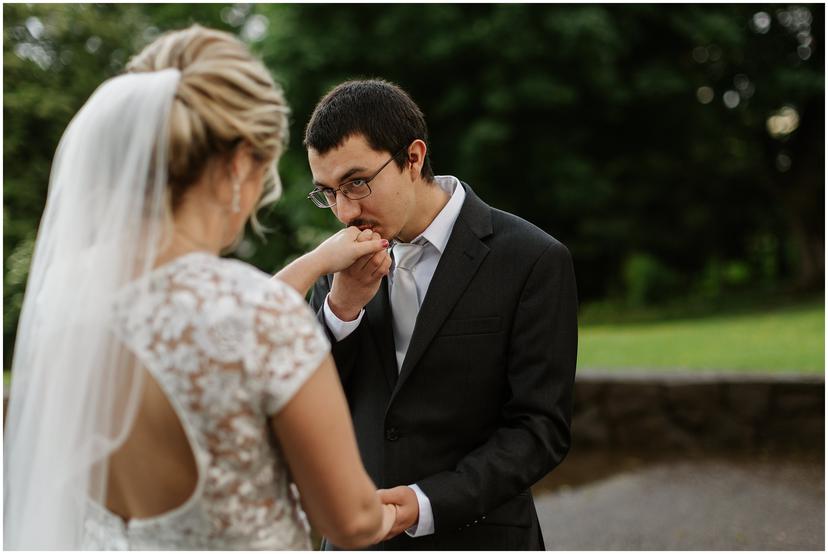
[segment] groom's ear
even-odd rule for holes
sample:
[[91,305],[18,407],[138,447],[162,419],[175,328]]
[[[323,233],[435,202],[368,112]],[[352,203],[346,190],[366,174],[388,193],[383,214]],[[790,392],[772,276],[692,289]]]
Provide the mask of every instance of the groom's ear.
[[424,141],[417,139],[412,142],[407,151],[408,160],[406,160],[409,167],[410,175],[413,180],[420,179],[422,168],[423,167],[427,151],[427,147]]

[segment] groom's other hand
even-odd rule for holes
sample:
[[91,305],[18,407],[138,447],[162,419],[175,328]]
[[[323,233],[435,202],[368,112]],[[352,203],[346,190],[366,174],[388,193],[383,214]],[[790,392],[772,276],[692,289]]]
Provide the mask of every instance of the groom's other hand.
[[[373,254],[367,255],[359,259],[350,267],[335,274],[328,302],[331,309],[336,316],[343,321],[352,321],[356,319],[363,307],[372,299],[379,289],[382,278],[389,272],[391,264],[391,259],[388,250],[382,250]],[[377,240],[381,239],[380,235],[366,228],[357,237],[357,241]]]
[[419,518],[419,505],[416,494],[413,489],[407,486],[399,486],[391,489],[380,489],[377,491],[380,499],[384,504],[393,504],[397,505],[397,513],[396,520],[385,540],[388,540],[402,533],[408,529],[418,524]]

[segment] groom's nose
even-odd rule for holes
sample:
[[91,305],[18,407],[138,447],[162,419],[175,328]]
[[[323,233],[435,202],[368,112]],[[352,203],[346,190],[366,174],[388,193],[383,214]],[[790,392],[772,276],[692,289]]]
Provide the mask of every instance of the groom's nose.
[[358,201],[349,199],[343,194],[337,194],[337,201],[335,206],[336,210],[336,216],[341,222],[346,223],[357,219],[361,212],[361,208]]

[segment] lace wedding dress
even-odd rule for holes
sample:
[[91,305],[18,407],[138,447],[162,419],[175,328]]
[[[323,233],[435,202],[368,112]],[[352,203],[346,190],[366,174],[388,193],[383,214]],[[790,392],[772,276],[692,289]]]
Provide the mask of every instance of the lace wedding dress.
[[310,549],[309,528],[284,458],[268,427],[268,418],[279,411],[303,384],[329,351],[329,344],[307,304],[293,289],[245,264],[199,252],[187,254],[145,275],[151,293],[138,297],[132,284],[118,294],[113,325],[115,332],[161,386],[179,418],[191,445],[199,475],[194,493],[183,505],[155,517],[125,521],[95,502],[89,509],[82,545],[85,549],[194,550]]

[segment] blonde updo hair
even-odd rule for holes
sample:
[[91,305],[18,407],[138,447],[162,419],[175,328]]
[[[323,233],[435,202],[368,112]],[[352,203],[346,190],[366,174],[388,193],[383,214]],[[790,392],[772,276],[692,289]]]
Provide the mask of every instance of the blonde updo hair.
[[176,67],[182,74],[171,109],[169,131],[168,172],[169,207],[174,213],[188,189],[202,176],[211,163],[228,159],[239,145],[246,144],[257,161],[269,164],[266,176],[264,193],[251,218],[254,229],[260,233],[262,228],[256,217],[256,211],[266,204],[276,201],[281,193],[281,185],[276,166],[288,140],[288,108],[281,88],[274,80],[262,62],[255,58],[241,41],[229,33],[193,25],[188,28],[163,34],[132,59],[125,68],[129,72],[150,72]]

